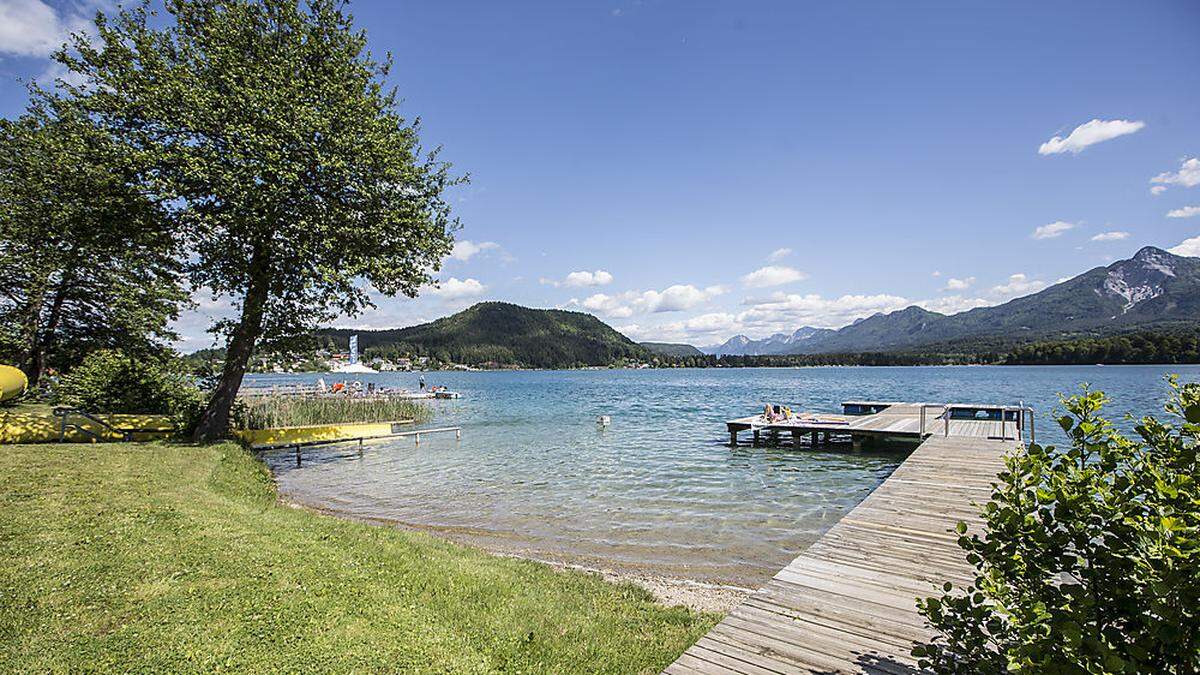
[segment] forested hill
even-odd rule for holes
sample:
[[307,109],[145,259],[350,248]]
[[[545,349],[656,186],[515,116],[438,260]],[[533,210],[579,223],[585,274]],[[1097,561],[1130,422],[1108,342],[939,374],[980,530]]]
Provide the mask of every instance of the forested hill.
[[697,348],[689,344],[675,343],[651,342],[643,342],[639,344],[653,354],[670,357],[685,357],[702,356],[703,352]]
[[483,302],[453,315],[426,324],[400,329],[373,331],[342,329],[323,329],[316,335],[332,337],[344,348],[351,334],[358,334],[360,350],[387,357],[411,355],[430,356],[440,361],[478,365],[500,365],[554,368],[609,365],[624,359],[642,360],[649,357],[649,352],[592,315],[564,310],[533,309],[503,302]]

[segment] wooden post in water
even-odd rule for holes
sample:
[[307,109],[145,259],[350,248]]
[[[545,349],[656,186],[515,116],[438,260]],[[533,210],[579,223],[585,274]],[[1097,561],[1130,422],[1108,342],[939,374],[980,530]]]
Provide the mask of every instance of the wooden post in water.
[[810,446],[815,449],[818,445],[818,432],[814,430],[810,435]]
[[753,432],[753,444],[756,448],[760,443],[760,430],[756,428]]
[[734,428],[729,430],[730,438],[730,447],[737,447],[737,432]]

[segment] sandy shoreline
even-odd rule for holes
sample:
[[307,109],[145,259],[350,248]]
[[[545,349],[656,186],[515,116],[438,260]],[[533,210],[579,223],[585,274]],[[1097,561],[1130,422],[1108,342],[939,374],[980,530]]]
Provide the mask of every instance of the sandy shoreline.
[[595,566],[544,556],[531,551],[493,546],[467,533],[445,528],[431,527],[387,519],[364,517],[306,504],[281,497],[280,502],[289,507],[367,524],[423,532],[460,544],[475,547],[496,556],[526,559],[558,568],[600,575],[608,581],[633,583],[648,590],[662,603],[668,605],[682,605],[698,611],[726,613],[756,589],[733,585],[713,583],[634,570],[623,569],[618,566]]

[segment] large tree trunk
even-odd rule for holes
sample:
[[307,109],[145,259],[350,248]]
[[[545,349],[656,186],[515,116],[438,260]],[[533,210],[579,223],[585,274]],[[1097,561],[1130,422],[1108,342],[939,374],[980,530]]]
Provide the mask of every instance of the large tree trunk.
[[31,388],[37,385],[44,368],[44,359],[42,345],[40,339],[40,328],[42,307],[46,292],[46,285],[42,279],[40,283],[34,283],[30,288],[26,298],[26,305],[23,318],[21,332],[24,344],[24,352],[20,366],[27,378]]
[[58,328],[61,322],[63,310],[66,298],[74,282],[72,275],[67,275],[60,282],[53,299],[46,325],[35,337],[31,352],[29,372],[26,373],[31,387],[36,385],[45,372],[46,368],[46,356],[53,351],[58,335]]
[[264,265],[251,263],[252,278],[242,305],[241,317],[229,340],[221,376],[193,436],[194,441],[199,443],[212,442],[228,436],[231,410],[256,343],[261,334],[264,311],[269,292],[270,280]]

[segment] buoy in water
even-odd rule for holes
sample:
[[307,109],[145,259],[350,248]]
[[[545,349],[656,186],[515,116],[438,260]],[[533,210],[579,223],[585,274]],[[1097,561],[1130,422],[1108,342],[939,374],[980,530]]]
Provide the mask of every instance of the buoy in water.
[[607,415],[600,415],[597,420],[598,425],[603,426],[609,426],[611,423],[611,417]]

